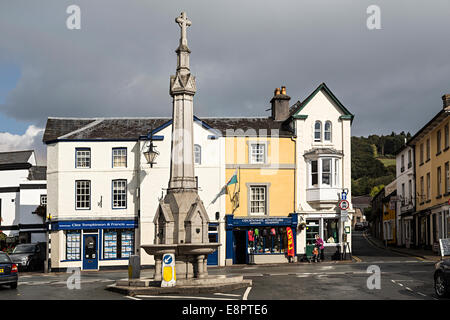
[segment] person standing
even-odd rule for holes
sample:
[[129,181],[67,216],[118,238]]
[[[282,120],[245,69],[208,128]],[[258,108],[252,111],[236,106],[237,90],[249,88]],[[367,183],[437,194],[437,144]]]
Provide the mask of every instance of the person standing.
[[315,236],[316,241],[315,243],[315,247],[317,247],[319,254],[319,261],[322,260],[324,260],[324,251],[323,253],[324,247],[324,243],[320,236],[317,233]]

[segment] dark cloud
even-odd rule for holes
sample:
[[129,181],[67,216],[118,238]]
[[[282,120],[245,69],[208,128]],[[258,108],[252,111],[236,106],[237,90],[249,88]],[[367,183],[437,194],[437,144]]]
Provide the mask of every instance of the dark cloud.
[[[321,83],[325,82],[347,108],[356,115],[352,133],[359,135],[397,131],[416,131],[441,109],[441,94],[450,92],[450,43],[448,39],[450,3],[446,0],[433,1],[433,5],[415,1],[342,1],[263,1],[257,0],[235,1],[149,1],[133,0],[75,1],[81,8],[81,30],[67,30],[66,25],[66,8],[75,2],[62,0],[34,2],[16,0],[0,2],[0,62],[19,65],[21,77],[15,89],[10,92],[1,110],[8,116],[42,126],[48,116],[171,116],[171,102],[168,92],[169,76],[175,72],[176,58],[174,51],[178,44],[179,30],[173,19],[184,9],[193,23],[187,34],[191,53],[191,70],[197,76],[196,114],[203,116],[240,116],[265,115],[274,88],[285,84],[294,102],[303,99]],[[377,4],[381,7],[382,30],[369,31],[366,26],[367,6]]]

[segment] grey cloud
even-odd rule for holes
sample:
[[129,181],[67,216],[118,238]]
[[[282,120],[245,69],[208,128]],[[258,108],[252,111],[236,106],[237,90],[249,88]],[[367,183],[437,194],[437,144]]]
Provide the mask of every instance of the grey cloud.
[[433,6],[417,1],[376,1],[381,8],[383,30],[369,31],[366,27],[366,9],[373,1],[268,1],[153,1],[76,1],[82,11],[82,30],[70,31],[65,28],[66,9],[73,1],[46,1],[40,4],[17,0],[0,4],[0,31],[0,56],[0,60],[17,64],[21,69],[21,79],[1,108],[7,115],[43,126],[47,116],[171,116],[171,102],[168,92],[169,76],[175,72],[176,58],[174,51],[178,44],[179,30],[173,19],[184,9],[193,23],[188,33],[192,71],[197,77],[198,91],[195,100],[195,111],[200,116],[235,116],[268,115],[267,108],[275,87],[286,85],[293,104],[298,99],[302,100],[322,82],[326,83],[347,108],[356,115],[352,133],[359,135],[405,130],[415,132],[441,109],[440,95],[450,91],[450,70],[448,33],[450,5],[448,1],[433,1]]

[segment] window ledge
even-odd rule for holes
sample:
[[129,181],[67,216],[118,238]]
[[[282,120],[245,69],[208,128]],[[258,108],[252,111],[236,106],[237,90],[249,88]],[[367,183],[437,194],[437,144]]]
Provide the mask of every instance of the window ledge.
[[426,202],[422,202],[418,204],[421,206],[425,204],[425,203]]
[[431,158],[427,159],[425,163],[427,163],[431,160],[429,159]]
[[444,151],[445,152],[450,149],[450,146],[448,146],[442,150]]
[[425,164],[423,162],[419,164],[419,166],[423,166]]
[[428,203],[427,204],[431,202],[431,200],[432,199],[428,200],[424,203]]
[[438,199],[442,198],[442,195],[440,195],[435,198]]
[[436,156],[439,156],[442,152],[443,151],[439,151],[437,154],[436,152]]
[[446,197],[450,195],[450,192],[448,192],[443,195],[445,197]]

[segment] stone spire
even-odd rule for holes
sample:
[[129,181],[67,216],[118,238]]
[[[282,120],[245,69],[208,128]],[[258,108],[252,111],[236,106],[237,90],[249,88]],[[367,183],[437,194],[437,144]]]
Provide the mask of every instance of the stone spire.
[[169,185],[169,190],[176,191],[196,189],[196,182],[194,172],[193,149],[193,97],[196,91],[195,77],[190,73],[189,62],[190,49],[187,46],[187,29],[192,23],[186,16],[186,12],[182,12],[180,16],[175,19],[181,30],[180,43],[176,51],[177,55],[177,68],[176,75],[170,77],[170,94],[173,98],[173,114],[172,137],[172,150],[171,171]]

